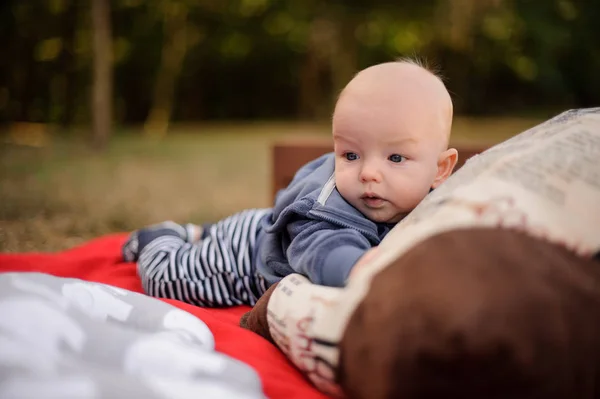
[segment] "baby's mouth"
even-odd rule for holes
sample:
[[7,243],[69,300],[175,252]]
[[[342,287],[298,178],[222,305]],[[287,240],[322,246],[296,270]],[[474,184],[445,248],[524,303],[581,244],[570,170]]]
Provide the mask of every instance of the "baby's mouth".
[[361,196],[361,199],[368,208],[374,209],[381,208],[383,205],[385,201],[384,199],[380,197],[375,194],[370,193],[366,193]]

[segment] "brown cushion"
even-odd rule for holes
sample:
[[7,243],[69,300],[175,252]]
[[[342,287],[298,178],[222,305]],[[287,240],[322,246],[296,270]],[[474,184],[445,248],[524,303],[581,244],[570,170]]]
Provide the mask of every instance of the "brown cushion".
[[342,341],[338,380],[351,398],[462,398],[599,398],[600,392],[600,263],[575,256],[561,247],[513,231],[479,228],[443,233],[423,241],[374,277],[369,291],[350,319]]
[[251,311],[247,312],[241,317],[240,324],[241,327],[257,333],[272,343],[274,343],[269,330],[267,319],[267,306],[270,298],[278,283],[274,283],[259,299]]

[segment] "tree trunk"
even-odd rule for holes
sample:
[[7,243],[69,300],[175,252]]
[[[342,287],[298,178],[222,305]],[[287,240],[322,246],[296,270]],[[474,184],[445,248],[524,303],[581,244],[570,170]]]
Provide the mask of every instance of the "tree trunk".
[[499,7],[501,0],[456,0],[454,1],[441,3],[434,18],[435,39],[431,42],[434,44],[424,51],[435,55],[444,67],[443,75],[447,78],[449,87],[452,92],[461,94],[453,99],[455,113],[469,113],[473,111],[473,106],[479,107],[469,96],[475,91],[469,87],[473,84],[473,64],[472,59],[478,56],[474,54],[475,44],[475,28],[479,22],[490,8]]
[[307,119],[321,119],[331,113],[331,109],[328,96],[325,95],[327,89],[323,87],[323,83],[321,77],[322,71],[329,71],[332,50],[334,46],[336,25],[325,15],[318,15],[312,22],[310,28],[307,46],[306,60],[300,72],[300,85],[298,103],[298,112],[301,117]]
[[64,23],[62,29],[62,36],[63,46],[59,61],[60,66],[64,79],[64,84],[61,96],[61,101],[64,107],[60,116],[60,123],[63,128],[70,127],[73,122],[76,104],[77,87],[76,80],[77,76],[76,71],[74,49],[78,18],[79,4],[78,0],[71,0],[67,6],[67,11],[64,16]]
[[[330,115],[340,92],[357,71],[357,48],[354,37],[354,32],[363,17],[350,15],[345,15],[338,8],[325,6],[318,17],[313,20],[309,34],[306,60],[300,74],[300,83],[298,107],[300,116],[309,119],[320,119]],[[323,70],[329,73],[329,87],[333,97],[325,96],[320,79],[320,74]]]
[[95,148],[100,150],[105,148],[111,133],[112,121],[112,44],[110,22],[110,0],[92,0],[93,47],[93,72],[92,105],[93,135],[93,144]]
[[176,81],[181,69],[188,45],[187,40],[187,17],[188,11],[186,5],[179,2],[168,2],[164,14],[163,29],[164,39],[160,65],[155,84],[152,107],[144,126],[145,134],[158,137],[164,137],[168,131],[173,105]]
[[307,120],[316,119],[318,106],[321,99],[321,92],[320,88],[319,75],[321,67],[321,63],[316,53],[312,43],[307,49],[305,61],[300,71],[299,77],[298,104],[298,116],[302,119]]
[[358,71],[358,61],[357,56],[358,50],[354,33],[362,18],[349,12],[349,15],[338,14],[334,19],[336,22],[335,34],[332,41],[329,63],[332,81],[332,85],[334,96],[332,99],[333,106],[337,101],[337,99],[342,90]]

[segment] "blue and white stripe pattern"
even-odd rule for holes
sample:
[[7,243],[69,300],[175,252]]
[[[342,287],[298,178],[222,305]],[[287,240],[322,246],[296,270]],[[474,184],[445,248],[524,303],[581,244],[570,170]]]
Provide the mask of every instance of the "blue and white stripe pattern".
[[190,226],[167,222],[134,232],[123,248],[124,259],[131,261],[137,260],[137,269],[146,293],[153,296],[180,300],[192,304],[205,307],[216,307],[242,305],[254,305],[258,299],[267,289],[265,280],[257,274],[253,261],[255,254],[256,238],[259,232],[261,219],[268,213],[269,209],[250,209],[233,215],[214,224],[204,226],[204,230],[200,241],[193,243],[188,237],[192,236]]

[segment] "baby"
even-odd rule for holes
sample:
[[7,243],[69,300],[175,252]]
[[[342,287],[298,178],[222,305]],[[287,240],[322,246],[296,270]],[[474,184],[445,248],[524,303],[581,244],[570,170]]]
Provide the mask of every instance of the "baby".
[[123,248],[124,260],[137,261],[139,274],[147,294],[181,300],[202,306],[254,305],[268,287],[291,273],[302,273],[314,283],[329,286],[344,286],[352,270],[366,263],[376,247],[394,225],[401,220],[433,189],[442,184],[451,173],[457,161],[457,150],[448,147],[453,111],[451,99],[441,79],[415,60],[401,60],[372,66],[358,73],[343,90],[335,106],[332,124],[334,151],[301,167],[288,187],[278,193],[273,208],[246,210],[213,224],[201,226],[166,222],[133,232]]

